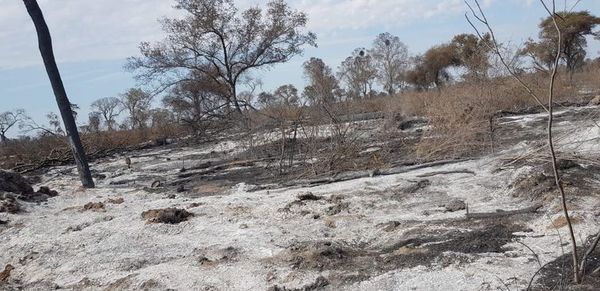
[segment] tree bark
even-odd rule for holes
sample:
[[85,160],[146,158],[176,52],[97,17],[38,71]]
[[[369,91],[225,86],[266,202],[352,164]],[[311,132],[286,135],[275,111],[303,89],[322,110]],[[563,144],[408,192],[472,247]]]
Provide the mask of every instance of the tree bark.
[[45,67],[52,86],[55,97],[63,120],[71,149],[76,163],[82,185],[86,188],[92,188],[95,186],[80,138],[71,107],[71,103],[68,99],[53,52],[51,36],[42,12],[36,0],[23,0],[27,10],[35,26],[38,38],[39,49],[44,62]]

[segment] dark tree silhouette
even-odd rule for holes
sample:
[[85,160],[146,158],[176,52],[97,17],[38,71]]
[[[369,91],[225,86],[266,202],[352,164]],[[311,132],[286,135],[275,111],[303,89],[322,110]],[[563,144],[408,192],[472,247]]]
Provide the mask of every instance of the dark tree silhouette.
[[52,42],[50,33],[42,12],[36,0],[23,0],[27,10],[35,26],[38,38],[40,52],[44,62],[45,67],[51,83],[58,106],[63,120],[69,141],[78,170],[82,185],[87,188],[93,188],[94,184],[86,157],[80,138],[71,107],[71,103],[68,99],[55,59],[52,46]]

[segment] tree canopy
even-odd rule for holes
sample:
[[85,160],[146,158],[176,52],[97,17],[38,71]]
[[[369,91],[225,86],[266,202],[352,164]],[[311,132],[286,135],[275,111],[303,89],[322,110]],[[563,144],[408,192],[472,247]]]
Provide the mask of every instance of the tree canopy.
[[292,9],[282,0],[272,0],[267,3],[265,9],[254,7],[241,11],[236,8],[233,0],[177,0],[175,8],[185,12],[186,16],[181,19],[162,19],[163,30],[168,34],[166,40],[153,44],[145,42],[140,45],[141,57],[130,58],[127,68],[137,72],[140,79],[149,82],[157,82],[160,90],[170,88],[178,83],[192,81],[199,77],[223,86],[227,89],[223,96],[228,106],[241,113],[241,106],[238,97],[238,87],[253,70],[286,62],[295,56],[301,54],[305,45],[316,46],[316,37],[314,33],[304,31],[307,21],[307,14]]

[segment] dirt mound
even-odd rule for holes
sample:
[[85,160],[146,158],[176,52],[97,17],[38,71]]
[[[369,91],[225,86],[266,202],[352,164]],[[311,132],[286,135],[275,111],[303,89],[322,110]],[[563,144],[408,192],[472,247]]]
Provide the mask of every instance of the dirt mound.
[[33,188],[31,187],[29,183],[24,177],[17,173],[4,171],[0,170],[0,191],[13,193],[18,194],[30,194],[34,192]]
[[171,208],[164,209],[155,209],[146,211],[142,213],[142,218],[146,219],[148,223],[155,223],[176,224],[185,221],[194,216],[193,214],[183,209]]
[[[35,192],[27,179],[17,173],[4,171],[0,170],[0,192],[5,192],[17,194],[16,198],[23,201],[37,203],[44,202],[48,199],[52,197],[58,196],[58,192],[50,189],[49,187],[41,187],[38,192]],[[12,199],[0,198],[0,200],[5,201]],[[13,202],[0,202],[4,204]]]

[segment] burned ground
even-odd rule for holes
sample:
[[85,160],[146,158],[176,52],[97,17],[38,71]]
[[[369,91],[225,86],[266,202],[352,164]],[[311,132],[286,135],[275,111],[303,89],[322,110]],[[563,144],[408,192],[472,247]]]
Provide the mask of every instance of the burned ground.
[[[565,227],[539,134],[544,132],[543,114],[498,117],[496,154],[489,156],[489,148],[483,147],[468,160],[447,160],[424,164],[413,152],[417,140],[428,134],[427,125],[421,122],[414,128],[391,133],[379,131],[377,123],[362,127],[363,133],[346,158],[354,163],[333,171],[326,167],[328,138],[324,137],[313,145],[299,139],[293,167],[280,172],[279,156],[266,154],[278,148],[278,141],[266,141],[253,154],[246,150],[244,139],[236,137],[196,146],[180,147],[169,146],[130,152],[96,161],[92,165],[99,188],[86,190],[78,188],[75,167],[51,168],[34,187],[45,185],[61,194],[42,203],[23,202],[24,213],[0,216],[1,262],[14,265],[10,286],[32,289],[64,288],[69,289],[229,290],[234,289],[272,290],[316,290],[465,289],[469,290],[524,289],[541,264],[551,263],[534,280],[535,286],[552,287],[557,274],[550,271],[562,264],[560,240],[565,238]],[[581,123],[592,108],[574,108],[559,114],[557,130],[561,159],[559,165],[569,197],[578,234],[582,237],[592,235],[597,224],[597,162],[590,153],[596,152],[597,138],[593,124]],[[300,155],[313,147],[324,149],[316,162]],[[127,156],[131,161],[131,169],[124,163]],[[575,124],[580,131],[571,132]]]

